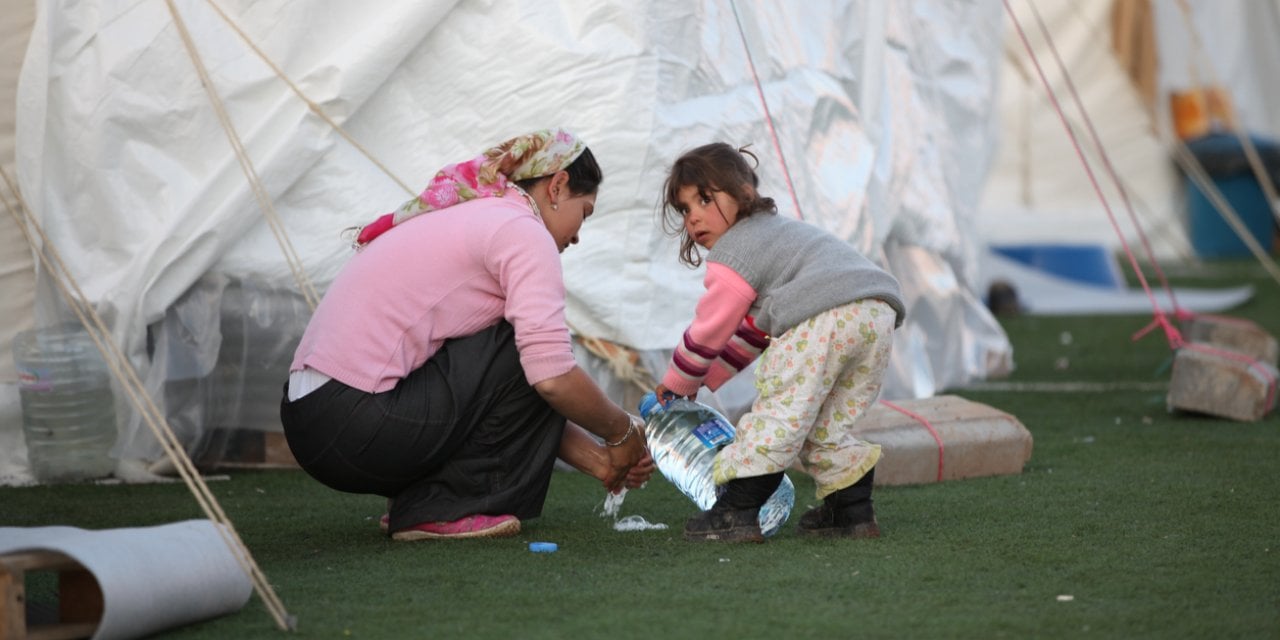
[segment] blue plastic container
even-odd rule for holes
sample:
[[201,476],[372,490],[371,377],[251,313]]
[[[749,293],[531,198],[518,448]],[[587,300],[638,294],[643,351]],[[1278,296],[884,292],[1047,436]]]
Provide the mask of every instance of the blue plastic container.
[[990,250],[1006,257],[1055,276],[1089,285],[1113,289],[1124,288],[1125,282],[1114,257],[1105,246],[1098,244],[1025,244],[1021,245],[993,245]]
[[[1187,201],[1190,242],[1196,254],[1203,258],[1227,258],[1244,257],[1252,255],[1245,243],[1217,210],[1209,199],[1192,180],[1187,180]],[[1267,203],[1265,195],[1254,176],[1250,173],[1212,179],[1215,185],[1239,216],[1244,225],[1265,252],[1270,253],[1273,247],[1275,235],[1271,210]]]

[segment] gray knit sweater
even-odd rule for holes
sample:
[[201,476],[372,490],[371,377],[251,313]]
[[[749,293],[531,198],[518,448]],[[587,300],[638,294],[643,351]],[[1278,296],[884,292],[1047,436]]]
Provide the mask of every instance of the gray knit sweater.
[[758,328],[772,336],[778,336],[816,314],[863,298],[877,298],[891,305],[897,312],[896,326],[901,326],[906,313],[898,281],[847,243],[817,227],[803,221],[766,213],[758,213],[739,220],[723,234],[708,253],[705,260],[722,264],[739,273],[758,294],[750,312]]

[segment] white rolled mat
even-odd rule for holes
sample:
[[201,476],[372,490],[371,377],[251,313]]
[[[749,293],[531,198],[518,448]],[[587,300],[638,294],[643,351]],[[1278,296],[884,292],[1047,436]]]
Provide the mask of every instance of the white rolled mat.
[[104,601],[103,617],[92,639],[97,640],[135,638],[238,611],[246,604],[252,593],[252,584],[213,522],[206,520],[189,520],[155,527],[91,530],[61,526],[22,528],[0,526],[0,553],[41,550],[60,552],[76,560],[92,574],[100,586]]

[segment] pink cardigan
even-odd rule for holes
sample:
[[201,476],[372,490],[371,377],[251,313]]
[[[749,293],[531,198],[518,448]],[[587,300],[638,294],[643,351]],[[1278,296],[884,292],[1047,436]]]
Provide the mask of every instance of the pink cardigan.
[[392,389],[399,380],[425,363],[447,339],[471,335],[505,318],[514,326],[517,350],[528,382],[532,384],[569,372],[576,364],[564,315],[565,292],[559,253],[553,239],[522,198],[510,191],[505,198],[481,198],[411,219],[380,237],[353,256],[327,290],[307,328],[292,361],[291,372],[308,367],[355,388],[374,393]]
[[756,359],[768,345],[770,337],[757,329],[748,313],[757,296],[756,292],[742,276],[723,264],[708,261],[704,282],[706,290],[698,302],[694,319],[674,351],[672,361],[662,380],[663,385],[678,395],[694,396],[703,385],[714,391]]

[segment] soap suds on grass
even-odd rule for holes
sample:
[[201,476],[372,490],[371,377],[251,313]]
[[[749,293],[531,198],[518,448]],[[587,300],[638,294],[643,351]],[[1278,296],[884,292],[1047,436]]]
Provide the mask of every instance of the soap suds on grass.
[[664,530],[669,527],[663,523],[650,523],[641,515],[630,515],[619,519],[618,515],[628,490],[624,488],[617,493],[607,493],[601,509],[600,516],[613,519],[613,530],[620,531]]

